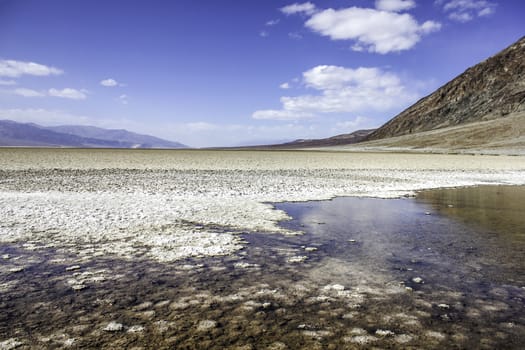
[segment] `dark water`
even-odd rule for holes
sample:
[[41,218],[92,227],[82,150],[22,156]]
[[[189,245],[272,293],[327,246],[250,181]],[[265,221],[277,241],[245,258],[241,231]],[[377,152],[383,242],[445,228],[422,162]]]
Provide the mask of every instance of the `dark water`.
[[[523,349],[525,339],[525,187],[483,187],[422,192],[417,197],[391,200],[363,198],[338,198],[330,201],[276,204],[277,208],[287,211],[294,219],[282,225],[304,231],[304,236],[246,233],[247,246],[234,256],[191,260],[170,264],[102,259],[82,264],[79,270],[65,271],[75,260],[74,256],[62,257],[63,263],[51,262],[60,253],[48,250],[26,251],[15,245],[0,247],[2,254],[10,253],[10,258],[1,261],[4,267],[0,275],[0,291],[0,342],[13,338],[21,343],[17,348],[198,349],[358,349],[362,348],[403,349]],[[68,281],[82,276],[105,275],[106,279],[87,283],[88,288],[74,291]],[[111,320],[123,325],[121,330],[104,330]],[[27,267],[22,271],[9,270],[22,264]]]

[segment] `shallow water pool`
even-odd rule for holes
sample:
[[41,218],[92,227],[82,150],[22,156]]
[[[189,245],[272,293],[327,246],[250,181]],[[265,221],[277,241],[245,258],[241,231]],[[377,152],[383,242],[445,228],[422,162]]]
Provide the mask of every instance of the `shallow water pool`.
[[524,235],[525,187],[484,186],[421,192],[416,198],[391,199],[339,198],[329,201],[275,204],[276,208],[284,210],[294,218],[281,225],[305,232],[299,236],[258,233],[244,233],[245,247],[236,255],[163,264],[139,259],[134,261],[103,258],[77,264],[77,257],[46,248],[29,250],[15,244],[1,246],[2,266],[0,273],[0,349],[98,348],[149,349],[357,349],[361,348],[444,349],[521,349],[525,341],[525,244]]

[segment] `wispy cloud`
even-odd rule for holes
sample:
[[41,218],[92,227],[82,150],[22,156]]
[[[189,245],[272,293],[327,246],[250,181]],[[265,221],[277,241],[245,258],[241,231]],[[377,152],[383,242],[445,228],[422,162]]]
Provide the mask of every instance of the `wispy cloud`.
[[68,125],[88,125],[106,128],[134,130],[144,133],[161,133],[166,127],[162,126],[157,129],[150,123],[137,122],[127,119],[117,119],[105,118],[100,116],[88,115],[72,113],[68,111],[57,109],[33,108],[24,108],[0,109],[0,119],[7,119],[23,123],[35,123],[45,126]]
[[259,35],[260,37],[265,38],[269,36],[269,32],[267,31],[263,31],[265,30],[261,31],[260,30]]
[[85,90],[79,90],[71,88],[65,88],[60,90],[52,88],[48,90],[48,92],[49,96],[78,100],[83,100],[87,98],[87,96]]
[[280,110],[260,110],[253,113],[252,116],[253,119],[266,120],[291,120],[310,119],[314,117],[314,114],[308,112],[296,110],[290,110],[282,109]]
[[386,111],[404,106],[413,101],[418,97],[416,93],[407,88],[396,74],[374,67],[361,67],[354,69],[345,67],[329,65],[321,65],[304,72],[302,82],[305,87],[315,90],[318,94],[310,94],[295,96],[283,96],[280,100],[283,108],[276,110],[260,110],[253,113],[252,117],[255,119],[298,120],[306,118],[311,118],[316,115],[330,113],[358,113],[374,111]]
[[42,97],[46,96],[46,94],[39,91],[34,90],[25,88],[18,88],[14,90],[13,89],[13,93],[20,96],[27,97]]
[[[315,126],[292,122],[284,123],[279,123],[275,125],[270,122],[261,121],[261,125],[256,126],[247,124],[224,124],[203,121],[199,122],[181,123],[165,126],[165,130],[170,130],[171,134],[164,136],[195,147],[222,146],[232,146],[266,144],[284,142],[302,138],[314,137],[318,131]],[[326,126],[325,133],[330,133],[329,129],[334,125]]]
[[353,51],[366,51],[383,54],[411,49],[420,41],[423,35],[440,30],[441,24],[434,21],[426,21],[420,25],[411,14],[382,11],[373,9],[353,7],[339,10],[329,9],[317,12],[304,24],[313,31],[321,35],[326,36],[333,40],[354,40]]
[[448,13],[448,17],[452,20],[465,23],[470,21],[478,17],[485,17],[494,13],[498,4],[492,1],[482,0],[436,0],[435,2],[438,6],[442,6],[443,11]]
[[127,105],[129,103],[129,99],[127,95],[125,94],[121,94],[123,95],[120,95],[118,99],[119,99],[120,103],[124,104],[122,105]]
[[413,0],[376,0],[375,5],[378,10],[393,12],[405,11],[415,7],[416,5],[415,1]]
[[63,74],[63,71],[57,68],[44,65],[33,62],[29,62],[12,60],[0,60],[0,77],[17,78],[23,75],[42,76],[58,75]]
[[290,89],[291,87],[289,83],[287,82],[281,84],[278,86],[282,89]]
[[302,13],[309,15],[313,14],[316,10],[317,10],[315,5],[313,3],[309,2],[304,2],[306,3],[296,3],[282,7],[280,10],[283,13],[287,15]]
[[279,19],[273,19],[275,20],[270,20],[266,22],[266,26],[273,26],[277,25],[280,21]]
[[288,32],[288,37],[295,40],[299,40],[303,38],[303,37],[300,33],[294,32],[290,32],[289,34]]
[[72,114],[64,111],[56,110],[48,110],[40,108],[29,108],[25,109],[21,108],[15,109],[0,109],[0,119],[7,119],[19,122],[28,123],[35,123],[47,126],[52,126],[65,124],[88,125],[101,125],[96,119],[84,116]]
[[352,120],[348,120],[336,123],[336,128],[333,129],[334,132],[341,133],[348,132],[352,132],[359,129],[368,128],[372,128],[371,120],[369,118],[362,116],[357,116]]
[[1,92],[30,98],[35,97],[47,97],[45,96],[63,98],[78,100],[83,100],[87,98],[87,90],[79,90],[71,88],[58,89],[52,88],[48,90],[37,90],[26,88],[18,88],[11,90],[4,90]]

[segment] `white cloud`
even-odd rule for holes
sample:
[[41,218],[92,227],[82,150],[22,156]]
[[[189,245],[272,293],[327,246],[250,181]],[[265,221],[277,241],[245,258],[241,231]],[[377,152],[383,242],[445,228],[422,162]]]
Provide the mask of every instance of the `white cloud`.
[[425,21],[420,27],[421,32],[424,34],[426,34],[438,31],[441,29],[441,23],[433,21]]
[[264,31],[260,31],[259,34],[259,36],[265,38],[269,36],[269,33],[268,32],[263,30]]
[[400,85],[400,80],[394,73],[384,72],[378,68],[373,68],[361,67],[354,69],[337,66],[321,65],[313,68],[303,73],[303,80],[307,86],[320,90],[339,90],[351,86],[362,88],[377,88],[397,86]]
[[63,71],[54,67],[51,67],[44,65],[32,62],[28,62],[12,60],[0,60],[0,77],[4,77],[15,78],[19,77],[23,75],[42,76],[58,75],[63,74]]
[[266,26],[273,26],[277,25],[280,21],[279,19],[274,19],[276,20],[270,20],[266,22]]
[[279,88],[280,87],[282,89],[290,89],[291,87],[289,83],[287,82],[280,84]]
[[27,97],[42,97],[46,94],[35,90],[24,88],[18,88],[14,90],[13,89],[13,93],[20,96]]
[[385,11],[394,12],[404,11],[415,7],[416,5],[414,0],[376,0],[375,3],[376,8],[379,10]]
[[488,16],[494,13],[497,3],[485,0],[453,0],[449,1],[445,0],[437,0],[436,3],[438,5],[443,6],[443,10],[448,13],[448,17],[453,20],[460,22],[467,22],[472,20],[477,17],[483,17]]
[[315,90],[319,93],[295,96],[281,96],[282,110],[263,110],[257,111],[251,116],[255,119],[296,120],[312,117],[321,113],[358,113],[374,111],[386,111],[402,107],[416,100],[417,94],[406,88],[399,77],[393,73],[387,72],[379,68],[360,67],[355,69],[337,66],[319,65],[303,73],[303,84],[307,87]]
[[100,80],[100,85],[107,87],[114,87],[119,85],[119,83],[115,80],[111,78],[107,78],[109,79],[105,79],[101,81]]
[[383,54],[411,49],[425,34],[437,31],[441,28],[441,24],[430,20],[420,24],[408,13],[402,14],[364,8],[353,7],[340,10],[328,9],[316,13],[304,24],[316,33],[329,37],[333,40],[352,40],[356,42],[352,47],[356,51],[368,51]]
[[449,14],[449,18],[458,22],[463,22],[463,23],[471,21],[474,17],[470,13],[466,12],[453,12]]
[[60,90],[52,88],[48,90],[49,97],[50,96],[64,98],[79,100],[82,100],[87,98],[87,96],[84,90],[79,90],[71,88],[65,88],[61,90]]
[[316,11],[316,7],[313,3],[309,2],[304,2],[306,3],[296,3],[282,7],[280,10],[283,13],[287,15],[295,14],[300,13],[304,13],[308,15],[312,14]]
[[12,80],[4,80],[0,79],[0,85],[7,86],[9,86],[16,85],[16,81]]

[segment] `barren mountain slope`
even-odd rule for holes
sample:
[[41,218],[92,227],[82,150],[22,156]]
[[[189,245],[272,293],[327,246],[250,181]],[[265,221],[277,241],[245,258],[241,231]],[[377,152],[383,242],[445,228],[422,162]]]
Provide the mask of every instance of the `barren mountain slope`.
[[496,154],[525,155],[525,111],[510,114],[505,117],[491,120],[464,124],[417,133],[370,141],[355,145],[351,145],[341,148],[351,150],[388,151],[416,151],[446,153],[454,152]]
[[502,118],[516,112],[525,111],[525,36],[515,43],[499,53],[468,69],[462,74],[404,111],[371,134],[366,140],[377,140],[397,136],[405,135],[470,123]]

